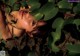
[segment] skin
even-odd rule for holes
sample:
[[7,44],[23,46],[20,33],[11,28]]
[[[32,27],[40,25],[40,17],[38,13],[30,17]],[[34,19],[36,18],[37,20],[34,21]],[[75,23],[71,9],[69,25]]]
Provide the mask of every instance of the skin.
[[[37,32],[38,27],[45,25],[45,22],[43,21],[36,21],[33,16],[29,13],[28,8],[27,10],[24,8],[20,8],[20,10],[18,11],[12,11],[9,16],[6,12],[4,15],[2,11],[0,11],[0,27],[2,35],[3,40],[6,40],[7,42],[7,39],[12,38],[12,35],[18,36],[19,37],[23,34],[21,33],[26,33],[31,37],[33,37],[33,34],[37,33],[38,31]],[[17,23],[10,24],[12,21],[11,20],[15,21]],[[7,19],[9,23],[5,24],[6,21],[5,20]],[[6,19],[3,17],[6,16]],[[13,28],[13,32],[12,30]]]
[[3,39],[5,40],[9,38],[11,38],[11,34],[9,29],[6,25],[5,20],[3,16],[1,9],[0,12],[0,29],[2,36]]

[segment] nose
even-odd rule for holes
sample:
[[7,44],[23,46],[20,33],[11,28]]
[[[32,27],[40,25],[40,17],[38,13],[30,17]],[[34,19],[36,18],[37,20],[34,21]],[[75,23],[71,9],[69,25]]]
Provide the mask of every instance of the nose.
[[46,25],[46,22],[42,20],[40,20],[37,22],[37,26],[40,27]]

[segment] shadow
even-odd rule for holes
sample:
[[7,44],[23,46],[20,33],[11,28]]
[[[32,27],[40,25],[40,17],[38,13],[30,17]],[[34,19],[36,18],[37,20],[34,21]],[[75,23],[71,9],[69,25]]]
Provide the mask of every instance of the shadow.
[[67,24],[69,25],[65,25],[63,29],[64,30],[67,32],[70,32],[72,37],[78,40],[80,40],[80,33],[75,24]]

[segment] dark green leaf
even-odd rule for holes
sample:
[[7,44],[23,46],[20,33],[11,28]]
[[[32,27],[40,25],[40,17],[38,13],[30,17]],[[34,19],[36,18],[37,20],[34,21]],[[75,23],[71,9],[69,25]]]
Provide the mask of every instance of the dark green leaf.
[[73,12],[76,13],[80,13],[80,8],[79,10],[80,6],[80,3],[79,3],[73,8]]
[[61,29],[59,28],[57,28],[56,31],[51,33],[53,38],[53,42],[55,42],[60,39],[61,35]]
[[20,2],[22,7],[27,7],[28,6],[27,1],[22,1]]
[[18,1],[19,0],[8,0],[8,3],[7,4],[11,6],[14,6],[12,5]]
[[69,51],[69,53],[74,53],[72,54],[76,53],[80,53],[80,44],[76,44],[72,45],[73,44],[67,44],[67,48]]
[[18,11],[19,10],[21,5],[18,3],[17,3],[13,5],[13,9],[11,10],[15,11]]
[[73,22],[73,24],[76,24],[78,30],[80,31],[78,27],[80,24],[80,19],[75,19]]
[[55,4],[51,3],[49,3],[45,4],[40,10],[40,14],[41,13],[45,15],[44,20],[48,20],[54,17],[55,17],[58,12],[58,8],[53,5]]
[[52,27],[57,29],[56,30],[56,31],[51,33],[53,38],[53,41],[51,47],[52,45],[52,50],[56,52],[60,50],[59,49],[55,44],[55,42],[59,40],[61,36],[61,30],[64,24],[64,20],[62,18],[58,18],[53,22]]
[[53,37],[51,35],[49,36],[48,37],[48,44],[49,48],[53,47],[51,45],[53,41]]
[[55,0],[48,0],[48,2],[55,2]]
[[67,9],[71,9],[73,4],[68,2],[67,0],[63,0],[59,2],[58,5],[59,8]]
[[65,20],[64,25],[71,24],[73,24],[74,19],[70,18],[67,20]]
[[40,3],[38,1],[34,0],[30,0],[29,2],[28,0],[28,5],[31,6],[31,11],[38,9],[40,7]]
[[73,22],[74,25],[75,23],[78,27],[80,24],[80,19],[75,19]]
[[53,42],[52,44],[52,51],[54,52],[58,52],[60,50]]
[[69,53],[68,56],[80,56],[80,53]]
[[53,43],[52,41],[51,47],[54,52],[58,52],[59,50],[59,49],[55,44],[55,42],[59,40],[61,36],[61,29],[58,28],[56,31],[57,32],[53,32],[51,33],[53,38]]
[[52,25],[52,28],[56,29],[54,28],[60,28],[61,29],[63,27],[64,21],[62,18],[56,18]]
[[43,16],[43,14],[39,13],[35,14],[34,16],[36,20],[40,20]]

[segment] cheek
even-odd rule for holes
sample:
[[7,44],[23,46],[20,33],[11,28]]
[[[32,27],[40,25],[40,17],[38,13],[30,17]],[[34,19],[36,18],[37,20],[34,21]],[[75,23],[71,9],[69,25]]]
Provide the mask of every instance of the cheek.
[[22,23],[21,21],[21,26],[25,29],[27,29],[25,28],[29,26],[28,22],[24,21]]
[[17,27],[21,29],[26,29],[27,26],[28,28],[28,23],[24,20],[18,20],[16,24],[16,28]]

